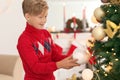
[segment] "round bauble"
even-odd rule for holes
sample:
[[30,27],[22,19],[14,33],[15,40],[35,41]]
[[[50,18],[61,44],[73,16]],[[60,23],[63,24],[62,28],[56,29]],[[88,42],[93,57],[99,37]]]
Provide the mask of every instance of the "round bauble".
[[82,72],[82,76],[83,80],[91,80],[93,78],[93,74],[94,75],[92,70],[88,69],[84,69]]
[[88,52],[87,54],[87,49],[83,47],[79,48],[76,48],[73,52],[73,56],[72,54],[73,58],[73,59],[77,59],[78,60],[77,63],[80,64],[84,64],[88,62],[90,58],[90,54]]
[[105,16],[105,12],[102,10],[103,9],[99,7],[94,10],[94,15],[97,21],[100,22],[101,22],[103,17]]
[[96,24],[99,23],[96,19],[94,15],[91,17],[91,19],[92,23]]
[[111,2],[108,0],[101,0],[101,2],[106,3]]
[[99,26],[95,27],[92,31],[92,35],[94,39],[99,41],[103,39],[104,39],[105,35],[106,37],[106,32],[105,34],[104,30],[102,26]]
[[110,65],[106,67],[105,70],[105,71],[109,73],[112,69],[112,65],[111,67]]

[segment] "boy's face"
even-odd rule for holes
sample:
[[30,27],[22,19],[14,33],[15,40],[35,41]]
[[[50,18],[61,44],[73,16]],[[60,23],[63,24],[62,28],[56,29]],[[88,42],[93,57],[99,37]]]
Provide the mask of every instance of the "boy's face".
[[48,10],[44,10],[41,14],[37,15],[31,15],[28,13],[25,14],[25,17],[28,23],[34,27],[38,29],[43,29],[45,24],[47,20]]

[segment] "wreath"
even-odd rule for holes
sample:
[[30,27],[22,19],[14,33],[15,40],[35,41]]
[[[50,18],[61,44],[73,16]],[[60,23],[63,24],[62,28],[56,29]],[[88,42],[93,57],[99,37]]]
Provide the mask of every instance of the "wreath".
[[[65,32],[81,32],[83,29],[83,25],[82,20],[81,20],[77,18],[76,19],[76,24],[74,26],[74,22],[73,18],[69,19],[68,19],[66,23],[66,27],[64,29]],[[88,24],[87,25],[88,27]]]

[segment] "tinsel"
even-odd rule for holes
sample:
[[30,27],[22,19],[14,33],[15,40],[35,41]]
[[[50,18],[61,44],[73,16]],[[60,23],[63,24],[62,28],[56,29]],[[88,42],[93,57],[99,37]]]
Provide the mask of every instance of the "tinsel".
[[111,5],[112,4],[116,4],[120,5],[120,0],[110,0]]

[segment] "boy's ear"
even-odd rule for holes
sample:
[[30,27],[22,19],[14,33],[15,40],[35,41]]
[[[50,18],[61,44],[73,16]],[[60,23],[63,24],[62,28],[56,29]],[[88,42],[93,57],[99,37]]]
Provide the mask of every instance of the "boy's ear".
[[25,15],[26,20],[29,20],[30,15],[31,14],[27,13]]

